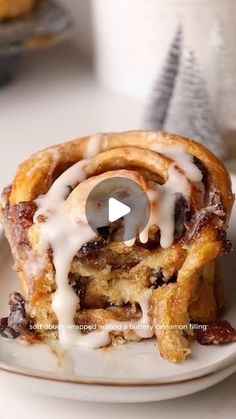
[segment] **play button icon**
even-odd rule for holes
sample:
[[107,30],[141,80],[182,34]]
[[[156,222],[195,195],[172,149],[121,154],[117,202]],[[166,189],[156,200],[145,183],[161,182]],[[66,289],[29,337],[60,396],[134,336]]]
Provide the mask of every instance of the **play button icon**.
[[143,231],[148,223],[150,215],[150,203],[147,194],[139,184],[132,180],[126,177],[111,177],[96,184],[90,192],[87,199],[85,208],[87,221],[96,234],[100,234],[101,228],[108,227],[110,232],[113,234],[112,241],[122,241],[127,242],[134,239],[139,234]]
[[113,222],[117,220],[130,213],[131,211],[130,207],[129,207],[120,201],[114,198],[109,198],[108,203],[109,203],[108,216],[109,222]]

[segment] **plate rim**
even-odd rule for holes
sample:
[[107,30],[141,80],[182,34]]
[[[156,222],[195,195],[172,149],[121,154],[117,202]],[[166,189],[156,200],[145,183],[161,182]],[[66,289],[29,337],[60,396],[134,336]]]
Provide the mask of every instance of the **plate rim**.
[[232,359],[232,363],[228,363],[223,365],[219,368],[201,375],[190,378],[186,378],[181,380],[173,381],[120,381],[116,379],[116,381],[103,381],[92,379],[94,378],[89,379],[73,378],[72,376],[68,376],[58,375],[38,371],[31,369],[27,369],[10,365],[6,363],[0,361],[0,371],[6,373],[14,375],[21,376],[28,378],[43,380],[50,382],[54,382],[68,384],[84,385],[106,387],[126,387],[162,387],[185,384],[192,383],[204,379],[212,377],[220,373],[225,370],[230,368],[234,366],[231,375],[236,372],[236,356]]
[[83,377],[51,373],[48,371],[41,371],[25,367],[21,367],[4,362],[0,360],[0,371],[30,378],[41,379],[47,381],[71,384],[84,385],[88,385],[120,387],[162,387],[181,384],[191,383],[198,380],[211,377],[223,371],[228,368],[235,366],[235,367],[232,373],[236,372],[236,350],[226,358],[208,367],[204,367],[200,375],[196,375],[198,371],[183,374],[182,379],[178,379],[179,375],[172,376],[171,379],[142,379],[138,378],[133,380],[128,379],[126,380],[118,378],[110,379],[110,380],[102,378],[98,379],[94,377],[89,378]]

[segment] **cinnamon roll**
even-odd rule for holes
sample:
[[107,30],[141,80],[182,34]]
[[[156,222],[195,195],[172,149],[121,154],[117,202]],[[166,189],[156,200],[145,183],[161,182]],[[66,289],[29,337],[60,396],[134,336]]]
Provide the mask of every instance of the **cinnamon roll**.
[[[124,341],[137,341],[155,336],[161,356],[172,362],[182,362],[190,352],[191,341],[195,338],[192,323],[206,323],[217,319],[225,304],[222,285],[218,269],[218,257],[231,249],[226,236],[233,200],[229,175],[221,162],[208,150],[196,142],[163,132],[134,131],[132,132],[100,134],[75,140],[38,152],[20,166],[12,185],[5,189],[2,195],[2,219],[15,261],[15,265],[22,288],[25,304],[20,307],[20,313],[27,313],[28,323],[24,315],[20,329],[31,328],[46,340],[57,339],[65,346],[78,346],[97,348]],[[150,205],[150,216],[146,227],[131,240],[125,242],[116,240],[120,230],[125,229],[124,222],[109,223],[95,232],[88,223],[85,210],[87,196],[96,183],[116,176],[130,179],[138,184],[147,194]],[[12,326],[5,320],[5,328],[8,333]]]
[[21,16],[25,14],[30,11],[33,7],[35,3],[35,0],[0,0],[0,20],[6,20],[16,18]]

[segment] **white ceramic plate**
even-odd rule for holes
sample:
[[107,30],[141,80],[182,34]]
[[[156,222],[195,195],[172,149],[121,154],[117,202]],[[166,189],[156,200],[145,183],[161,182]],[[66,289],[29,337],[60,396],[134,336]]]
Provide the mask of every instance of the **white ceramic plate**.
[[[0,375],[1,379],[17,387],[43,394],[88,401],[115,402],[135,402],[163,400],[193,393],[206,388],[221,381],[236,371],[236,343],[218,346],[201,346],[196,342],[192,348],[192,355],[185,363],[178,365],[171,364],[161,359],[155,345],[155,341],[144,341],[137,344],[130,343],[113,349],[87,350],[80,349],[72,350],[64,356],[60,363],[50,348],[43,344],[29,346],[21,344],[17,341],[0,338]],[[11,268],[12,260],[10,256],[6,256],[7,243],[3,239],[0,243],[0,317],[8,313],[7,302],[9,292],[18,288],[16,277]],[[236,284],[234,277],[236,270],[236,263],[235,252],[223,259],[224,276],[226,285],[226,292],[232,306],[226,317],[232,324],[236,325]],[[233,213],[229,237],[236,243],[236,208]],[[233,184],[236,192],[236,176],[232,176]]]

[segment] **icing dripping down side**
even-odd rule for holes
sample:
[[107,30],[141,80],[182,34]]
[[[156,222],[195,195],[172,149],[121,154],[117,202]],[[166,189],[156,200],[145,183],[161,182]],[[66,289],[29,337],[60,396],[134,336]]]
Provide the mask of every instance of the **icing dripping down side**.
[[[49,192],[45,195],[40,197],[35,201],[38,207],[34,217],[34,222],[38,224],[43,242],[41,243],[42,247],[51,246],[53,250],[53,258],[55,269],[55,277],[57,289],[53,296],[52,307],[58,319],[58,327],[59,339],[62,344],[66,346],[71,345],[92,348],[96,348],[110,344],[110,337],[109,333],[113,330],[124,330],[135,328],[137,334],[141,337],[148,337],[152,336],[152,332],[148,315],[149,299],[150,295],[146,292],[137,296],[137,302],[139,302],[142,312],[142,317],[140,321],[136,322],[114,322],[107,324],[105,329],[93,331],[85,336],[74,327],[74,317],[80,300],[68,282],[68,276],[73,258],[79,249],[88,241],[95,237],[95,233],[85,221],[83,217],[75,218],[73,212],[68,211],[66,204],[66,199],[69,188],[86,179],[84,168],[88,160],[82,160],[69,169],[59,178],[54,183]],[[38,222],[39,215],[45,217],[45,222]]]
[[[72,261],[74,256],[82,245],[93,238],[95,234],[88,224],[76,223],[72,216],[66,209],[66,198],[69,192],[70,187],[74,187],[78,182],[82,182],[86,178],[84,170],[87,160],[82,160],[74,165],[55,181],[53,185],[47,194],[38,198],[36,202],[38,209],[34,216],[34,222],[38,225],[42,242],[41,245],[43,249],[46,246],[51,246],[53,250],[53,258],[55,269],[55,280],[57,285],[57,289],[53,296],[52,307],[58,319],[59,339],[63,344],[69,344],[71,341],[71,335],[74,331],[69,331],[68,326],[74,324],[74,317],[79,301],[74,291],[68,282],[68,275]],[[45,222],[38,223],[38,215],[45,217]]]
[[[145,228],[139,235],[139,239],[141,243],[147,243],[148,241],[150,227],[154,225],[158,226],[160,230],[160,244],[162,248],[167,248],[174,242],[175,222],[175,212],[176,198],[180,193],[189,203],[190,195],[190,183],[179,164],[174,162],[168,167],[168,177],[166,183],[162,185],[157,185],[156,188],[148,191],[147,192],[151,206],[151,211],[148,224]],[[135,238],[124,243],[128,246],[133,246],[135,242]],[[195,179],[196,177],[196,173],[194,173]],[[196,178],[200,180],[200,176]]]
[[[167,180],[164,185],[158,185],[156,189],[148,191],[148,194],[151,205],[151,212],[148,224],[145,228],[139,235],[139,239],[141,243],[148,243],[148,233],[151,226],[157,224],[160,230],[160,246],[167,249],[174,241],[175,222],[175,214],[176,194],[181,194],[189,203],[190,193],[190,185],[189,181],[199,184],[199,188],[203,189],[202,180],[202,174],[199,168],[195,164],[191,155],[187,153],[182,145],[175,144],[177,145],[166,146],[162,144],[156,144],[151,148],[155,151],[173,160],[168,169]],[[135,243],[135,239],[126,243],[127,246],[131,246]]]
[[175,207],[177,194],[181,194],[189,203],[190,191],[190,185],[188,180],[176,164],[177,163],[173,163],[169,166],[168,173],[168,179],[164,185],[158,185],[156,189],[148,191],[148,195],[151,205],[151,212],[148,224],[142,232],[140,233],[139,238],[142,243],[146,243],[148,240],[148,234],[149,228],[153,225],[157,225],[160,230],[160,244],[162,248],[167,248],[174,242],[175,222]]

